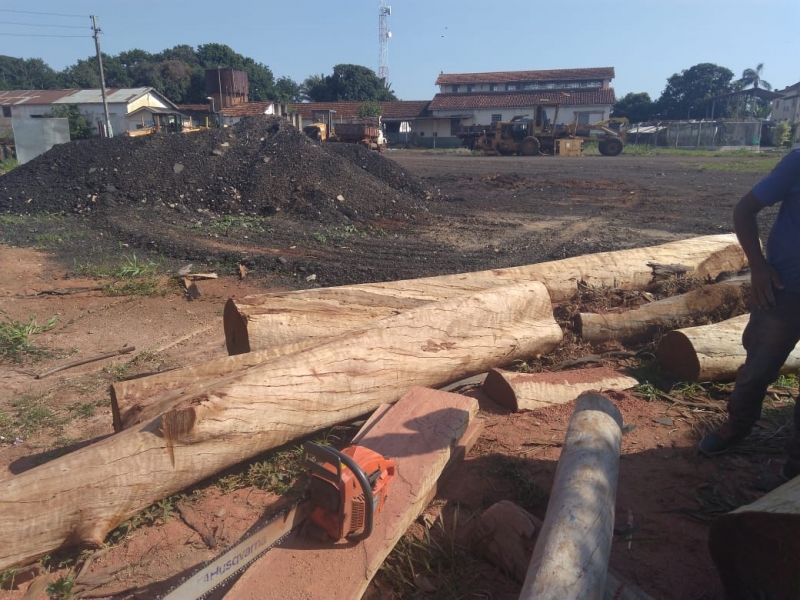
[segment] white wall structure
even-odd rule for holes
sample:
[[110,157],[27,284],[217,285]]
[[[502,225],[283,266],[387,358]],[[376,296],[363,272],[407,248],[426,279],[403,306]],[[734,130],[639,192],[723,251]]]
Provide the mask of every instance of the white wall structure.
[[772,101],[771,119],[775,121],[787,121],[791,123],[800,123],[800,82],[781,90],[777,90],[777,93],[783,94],[783,96]]
[[47,151],[57,144],[70,142],[69,123],[66,118],[33,119],[27,118],[12,118],[12,126],[14,134],[17,159],[20,164],[26,163]]

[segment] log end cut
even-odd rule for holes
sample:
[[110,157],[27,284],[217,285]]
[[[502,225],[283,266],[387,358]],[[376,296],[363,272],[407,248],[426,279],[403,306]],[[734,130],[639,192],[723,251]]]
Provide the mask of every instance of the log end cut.
[[226,301],[223,313],[223,324],[227,351],[231,356],[250,352],[250,346],[246,316],[240,313],[234,300],[231,298]]
[[519,407],[516,393],[508,381],[498,369],[490,369],[482,385],[482,391],[496,403],[514,412],[519,412]]
[[666,334],[659,343],[656,353],[659,364],[682,381],[695,382],[699,380],[700,372],[700,361],[692,343],[686,335],[676,330]]

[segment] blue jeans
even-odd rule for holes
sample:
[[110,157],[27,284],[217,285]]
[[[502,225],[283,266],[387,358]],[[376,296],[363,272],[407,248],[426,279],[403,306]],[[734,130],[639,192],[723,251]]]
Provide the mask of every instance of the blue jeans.
[[[739,368],[734,389],[728,401],[729,420],[734,429],[742,433],[749,432],[761,415],[762,405],[768,386],[778,378],[780,370],[789,355],[800,340],[800,295],[780,290],[775,290],[776,304],[766,309],[756,308],[751,311],[750,319],[744,331],[742,340],[746,353],[746,362]],[[794,413],[795,434],[789,445],[790,460],[796,461],[800,467],[800,403],[796,402]]]

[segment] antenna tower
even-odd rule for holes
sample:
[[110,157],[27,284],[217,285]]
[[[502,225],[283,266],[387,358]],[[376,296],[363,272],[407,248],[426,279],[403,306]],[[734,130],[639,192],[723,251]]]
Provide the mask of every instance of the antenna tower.
[[379,13],[379,67],[378,76],[383,82],[385,86],[388,86],[389,67],[388,64],[388,45],[392,34],[388,27],[387,17],[391,15],[391,6],[386,6],[386,0],[380,0]]

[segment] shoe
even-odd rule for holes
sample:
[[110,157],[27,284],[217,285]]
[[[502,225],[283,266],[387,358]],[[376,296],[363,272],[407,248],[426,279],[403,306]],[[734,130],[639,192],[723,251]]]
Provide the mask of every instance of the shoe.
[[729,422],[725,422],[718,430],[706,434],[701,440],[698,446],[699,451],[708,456],[714,456],[726,452],[730,447],[739,443],[749,434],[749,430],[745,431],[735,429]]

